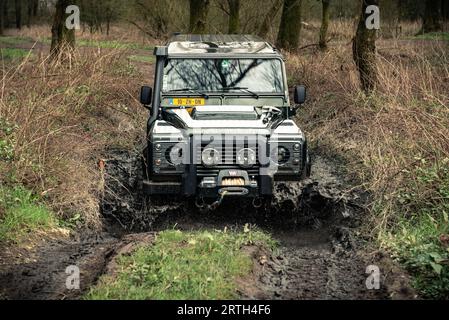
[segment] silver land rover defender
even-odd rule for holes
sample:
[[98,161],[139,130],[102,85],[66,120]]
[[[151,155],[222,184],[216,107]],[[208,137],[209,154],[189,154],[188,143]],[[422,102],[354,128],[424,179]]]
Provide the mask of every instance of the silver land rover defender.
[[252,197],[255,206],[262,199],[272,196],[274,183],[281,181],[299,181],[310,176],[311,165],[305,135],[291,119],[295,114],[297,106],[305,102],[306,91],[303,85],[294,88],[294,107],[290,103],[285,66],[282,55],[272,46],[260,38],[249,35],[181,35],[173,36],[166,46],[155,47],[156,62],[154,88],[142,87],[140,101],[150,112],[147,128],[147,147],[144,152],[144,190],[147,195],[174,195],[178,198],[197,198],[198,207],[209,201],[219,205],[224,197]]

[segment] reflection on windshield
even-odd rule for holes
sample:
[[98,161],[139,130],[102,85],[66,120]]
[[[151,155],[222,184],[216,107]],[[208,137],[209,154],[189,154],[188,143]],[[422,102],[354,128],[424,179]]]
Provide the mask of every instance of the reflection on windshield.
[[238,90],[243,88],[254,92],[273,93],[283,93],[282,69],[280,61],[276,59],[172,59],[168,61],[164,70],[164,77],[163,84],[164,92],[185,90],[185,89],[206,91],[210,92],[227,90],[228,91]]

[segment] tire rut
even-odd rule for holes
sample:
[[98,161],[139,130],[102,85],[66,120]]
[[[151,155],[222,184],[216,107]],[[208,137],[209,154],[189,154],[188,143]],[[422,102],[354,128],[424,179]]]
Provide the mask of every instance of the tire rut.
[[[48,240],[31,250],[26,252],[26,259],[17,261],[17,257],[5,256],[0,257],[0,298],[16,300],[50,300],[79,299],[100,276],[103,272],[107,262],[119,241],[107,234],[92,234],[81,238]],[[66,281],[70,274],[66,274],[66,269],[71,266],[79,267],[80,274],[80,288],[75,290],[67,290]]]

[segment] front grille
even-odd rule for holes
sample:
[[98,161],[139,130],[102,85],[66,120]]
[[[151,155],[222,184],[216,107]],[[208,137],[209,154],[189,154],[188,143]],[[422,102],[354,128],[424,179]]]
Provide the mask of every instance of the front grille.
[[[228,143],[226,146],[223,142],[222,146],[210,145],[208,143],[204,143],[196,149],[195,156],[197,167],[197,175],[200,177],[206,177],[217,176],[221,170],[234,169],[239,170],[243,170],[247,171],[250,177],[257,177],[259,174],[260,165],[259,158],[259,149],[257,145],[256,148],[257,159],[256,164],[249,168],[244,168],[240,167],[237,163],[237,153],[240,149],[244,148],[248,148],[248,144],[241,144],[237,145],[235,141],[232,143]],[[204,149],[210,147],[211,147],[219,151],[221,156],[221,163],[213,167],[207,167],[202,164],[201,156]],[[254,146],[249,147],[254,148]]]

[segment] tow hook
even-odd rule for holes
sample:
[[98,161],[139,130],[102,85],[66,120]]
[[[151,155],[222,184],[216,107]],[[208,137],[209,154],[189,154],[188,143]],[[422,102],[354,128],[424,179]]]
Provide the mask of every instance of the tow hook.
[[263,202],[261,198],[259,197],[257,197],[253,199],[253,203],[252,203],[254,208],[258,209],[262,207],[263,206]]
[[202,198],[197,198],[195,201],[195,206],[199,209],[204,209],[206,206],[206,202],[205,204],[204,198],[200,197]]
[[213,203],[209,205],[210,204],[207,204],[203,198],[197,198],[195,202],[196,207],[201,210],[204,211],[212,211],[217,209],[222,203],[225,197],[228,193],[227,191],[222,191],[224,192],[221,192],[217,200]]
[[226,190],[222,192],[221,191],[219,198],[213,203],[209,206],[210,211],[211,210],[214,210],[218,208],[222,203],[224,199],[228,192]]

